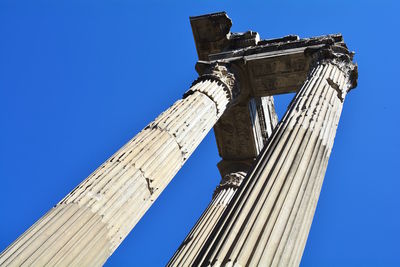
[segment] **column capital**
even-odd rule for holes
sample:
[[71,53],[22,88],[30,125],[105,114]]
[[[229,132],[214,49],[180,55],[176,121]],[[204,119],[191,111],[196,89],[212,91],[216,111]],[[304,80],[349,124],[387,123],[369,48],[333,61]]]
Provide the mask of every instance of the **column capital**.
[[228,63],[216,61],[214,62],[202,61],[198,61],[196,65],[196,70],[200,75],[192,84],[192,86],[203,81],[208,80],[215,81],[222,84],[225,90],[229,96],[229,99],[232,100],[236,98],[239,94],[239,87],[238,80],[235,76],[235,74],[231,71],[230,64]]
[[304,51],[305,55],[311,57],[310,69],[311,73],[316,66],[323,64],[331,64],[337,66],[345,75],[347,79],[346,88],[340,88],[340,90],[345,91],[344,94],[357,86],[358,72],[358,68],[357,64],[353,62],[354,52],[348,50],[345,44],[337,45],[331,45],[329,44],[319,48],[314,48],[312,47],[308,48]]
[[214,192],[213,197],[219,192],[224,189],[229,188],[235,188],[235,189],[239,187],[244,179],[246,175],[246,172],[238,171],[239,172],[235,172],[227,174],[221,179],[220,183],[217,187]]

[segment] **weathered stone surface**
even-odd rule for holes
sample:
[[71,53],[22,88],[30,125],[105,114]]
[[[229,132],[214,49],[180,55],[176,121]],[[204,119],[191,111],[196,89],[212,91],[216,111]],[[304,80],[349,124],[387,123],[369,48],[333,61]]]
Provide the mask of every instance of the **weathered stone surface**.
[[357,67],[351,62],[352,54],[339,48],[340,52],[334,46],[321,50],[314,51],[310,58],[313,68],[301,90],[297,93],[287,112],[274,133],[250,174],[243,182],[222,215],[213,231],[204,242],[200,252],[193,262],[194,266],[298,266],[301,258],[313,217],[329,158],[346,93],[355,86]]
[[252,160],[258,155],[262,148],[267,137],[271,135],[273,127],[277,124],[277,118],[272,97],[263,97],[259,98],[253,98],[246,102],[237,104],[231,107],[218,121],[214,127],[214,130],[220,156],[225,160],[235,161]]
[[248,47],[249,46],[256,45],[259,40],[259,35],[255,32],[249,31],[245,33],[231,33],[230,29],[232,25],[232,21],[228,17],[225,12],[221,12],[217,13],[193,17],[190,17],[190,20],[198,54],[199,60],[203,60],[208,61],[209,55],[210,55],[234,48]]
[[230,108],[228,112],[223,115],[214,127],[219,148],[232,148],[232,150],[224,151],[220,150],[220,154],[223,159],[218,165],[222,178],[220,183],[215,190],[211,202],[176,252],[168,264],[168,266],[192,266],[204,243],[217,225],[218,221],[254,162],[255,157],[257,156],[271,135],[277,123],[277,117],[275,111],[272,97],[262,97],[264,98],[251,99],[247,105],[236,105]]
[[292,92],[296,92],[300,89],[310,70],[310,59],[305,55],[304,51],[308,48],[320,48],[326,45],[346,46],[341,35],[337,34],[310,38],[300,39],[296,34],[274,39],[261,40],[258,33],[250,31],[245,33],[231,33],[230,30],[232,23],[225,12],[195,17],[190,18],[200,62],[213,62],[218,61],[229,62],[239,78],[241,86],[241,98],[248,96],[266,96]]

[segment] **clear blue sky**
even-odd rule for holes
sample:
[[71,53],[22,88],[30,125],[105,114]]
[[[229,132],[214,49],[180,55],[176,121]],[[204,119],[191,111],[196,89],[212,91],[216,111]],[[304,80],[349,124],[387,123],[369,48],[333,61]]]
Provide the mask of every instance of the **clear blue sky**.
[[[197,59],[188,16],[226,10],[233,21],[233,31],[257,30],[263,38],[279,37],[291,33],[306,37],[341,32],[350,48],[358,53],[355,58],[359,65],[359,86],[347,96],[318,206],[301,266],[399,266],[400,214],[399,190],[400,186],[399,164],[400,137],[399,86],[399,4],[395,1],[235,1],[145,1],[141,4],[130,1],[36,1],[2,0],[0,4],[0,225],[0,250],[4,249],[115,151],[182,95],[196,77],[194,66]],[[219,179],[216,164],[219,160],[213,132],[210,132],[190,159],[108,262],[106,266],[161,266],[166,263],[206,206]],[[289,97],[280,97],[276,99],[279,115],[284,113]]]

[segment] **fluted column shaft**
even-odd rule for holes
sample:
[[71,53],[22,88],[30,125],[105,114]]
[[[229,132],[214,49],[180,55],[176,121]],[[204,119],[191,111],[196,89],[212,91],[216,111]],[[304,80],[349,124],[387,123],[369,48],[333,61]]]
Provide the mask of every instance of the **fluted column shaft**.
[[[220,170],[222,177],[220,183],[215,190],[211,201],[195,225],[172,257],[167,266],[192,266],[194,261],[198,255],[208,237],[214,229],[218,221],[241,184],[255,159],[247,159],[247,161],[237,162],[223,159],[221,163],[230,167],[224,166]],[[249,110],[252,110],[249,120],[253,121],[252,126],[254,132],[253,139],[260,151],[265,144],[267,140],[271,135],[273,130],[277,124],[277,116],[274,108],[273,97],[263,97],[265,98],[253,99],[249,102]],[[230,168],[229,173],[225,174],[227,168]],[[240,154],[236,156],[240,158]]]
[[61,201],[6,249],[0,256],[0,265],[23,266],[33,265],[38,266],[97,266],[102,265],[123,240],[159,195],[220,117],[231,100],[234,83],[234,78],[225,67],[217,65],[194,83],[183,99],[178,101],[144,129],[103,164]]
[[294,266],[299,265],[316,206],[334,139],[342,108],[344,98],[348,90],[352,85],[350,81],[350,74],[355,68],[346,56],[346,62],[338,58],[320,61],[312,70],[308,79],[295,97],[284,117],[257,161],[256,165],[244,181],[219,221],[213,232],[205,243],[193,265],[200,266]]
[[220,184],[215,191],[212,200],[203,213],[168,264],[166,266],[193,266],[193,262],[207,239],[211,233],[219,219],[241,183],[246,174],[245,172],[236,172],[225,175]]

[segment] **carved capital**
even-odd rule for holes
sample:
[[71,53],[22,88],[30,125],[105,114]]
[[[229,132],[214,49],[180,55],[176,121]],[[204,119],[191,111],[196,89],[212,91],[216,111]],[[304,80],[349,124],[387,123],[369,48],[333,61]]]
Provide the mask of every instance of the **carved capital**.
[[215,81],[222,85],[228,96],[229,100],[235,99],[239,94],[239,86],[238,81],[235,76],[233,72],[231,72],[230,68],[228,63],[220,62],[214,62],[210,63],[210,62],[199,61],[196,65],[196,69],[200,76],[193,82],[192,86],[203,81],[208,80]]
[[240,172],[235,172],[227,174],[221,179],[220,183],[217,187],[214,192],[213,197],[221,191],[221,190],[231,188],[237,188],[240,186],[246,175],[246,173],[244,172],[238,171]]
[[336,88],[337,86],[333,84],[328,79],[328,83],[332,85],[337,90],[342,90],[341,94],[344,95],[349,91],[357,86],[358,72],[358,68],[357,64],[353,62],[354,52],[349,51],[345,45],[327,45],[321,48],[308,48],[304,51],[305,55],[311,57],[311,63],[310,70],[322,64],[332,64],[338,67],[345,75],[347,79],[347,84],[346,88]]

